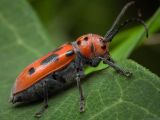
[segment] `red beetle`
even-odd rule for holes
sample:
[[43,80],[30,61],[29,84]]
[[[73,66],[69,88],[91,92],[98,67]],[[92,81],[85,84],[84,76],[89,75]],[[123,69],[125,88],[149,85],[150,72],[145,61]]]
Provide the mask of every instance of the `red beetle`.
[[11,93],[10,101],[13,103],[20,102],[29,102],[41,99],[44,99],[44,104],[42,108],[36,113],[35,117],[40,117],[42,112],[48,107],[48,96],[51,95],[57,91],[62,89],[64,86],[68,85],[76,80],[77,84],[80,94],[80,112],[84,112],[84,98],[80,82],[80,78],[84,77],[83,66],[87,65],[95,67],[102,61],[115,69],[119,73],[128,77],[132,73],[125,71],[116,65],[109,55],[109,44],[113,38],[118,32],[121,28],[125,26],[127,23],[135,21],[143,24],[148,36],[148,31],[146,26],[143,20],[136,18],[129,19],[118,25],[121,18],[126,11],[128,7],[134,4],[133,0],[124,6],[124,7],[116,19],[114,23],[110,29],[104,37],[94,34],[90,34],[84,35],[80,37],[74,42],[62,45],[62,46],[55,50],[50,52],[46,55],[42,57],[25,68],[20,74],[17,78]]

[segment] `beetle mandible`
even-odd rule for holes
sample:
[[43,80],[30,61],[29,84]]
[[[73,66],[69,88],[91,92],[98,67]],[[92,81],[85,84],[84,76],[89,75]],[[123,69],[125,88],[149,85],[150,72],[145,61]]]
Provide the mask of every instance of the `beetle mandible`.
[[119,23],[124,14],[130,6],[136,2],[132,1],[124,6],[120,13],[117,17],[115,21],[104,37],[94,34],[87,34],[80,37],[75,41],[61,46],[57,49],[48,53],[25,68],[20,74],[17,78],[12,90],[10,100],[12,103],[23,102],[29,102],[41,99],[44,99],[44,103],[42,107],[35,115],[36,117],[40,117],[43,112],[48,106],[48,96],[49,96],[57,91],[62,89],[64,86],[68,85],[76,80],[80,95],[80,112],[84,112],[84,97],[80,79],[84,76],[83,69],[85,65],[96,67],[102,60],[104,64],[107,64],[113,68],[119,73],[127,77],[131,76],[130,72],[124,70],[116,65],[114,61],[109,54],[109,44],[113,38],[119,31],[122,28],[127,24],[131,22],[137,22],[141,23],[144,27],[148,37],[148,30],[143,20],[137,17],[129,19],[121,23]]

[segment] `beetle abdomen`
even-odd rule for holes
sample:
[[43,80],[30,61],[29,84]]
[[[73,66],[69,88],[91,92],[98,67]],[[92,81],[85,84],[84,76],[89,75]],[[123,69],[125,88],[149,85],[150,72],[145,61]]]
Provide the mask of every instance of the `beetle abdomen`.
[[76,72],[75,65],[74,61],[70,63],[67,67],[62,70],[60,70],[49,75],[43,79],[38,82],[27,89],[21,92],[16,94],[11,98],[11,102],[13,103],[20,102],[29,102],[38,100],[43,99],[44,94],[43,89],[43,85],[46,80],[47,86],[47,88],[49,96],[55,94],[53,93],[60,91],[58,90],[62,90],[65,86],[70,85],[73,81],[74,83],[74,79],[76,75]]
[[48,75],[58,71],[66,67],[75,59],[76,55],[74,52],[73,47],[71,44],[65,44],[58,49],[50,52],[44,56],[34,62],[25,68],[20,74],[17,78],[12,91],[13,95],[14,95],[23,91],[29,88],[44,78],[46,78]]
[[21,102],[29,102],[38,100],[43,99],[44,94],[43,89],[43,85],[45,81],[49,84],[47,86],[48,92],[49,94],[53,93],[61,89],[62,87],[63,89],[64,84],[56,80],[49,78],[44,78],[44,79],[35,84],[26,90],[19,93],[13,96],[12,101],[11,99],[12,103]]

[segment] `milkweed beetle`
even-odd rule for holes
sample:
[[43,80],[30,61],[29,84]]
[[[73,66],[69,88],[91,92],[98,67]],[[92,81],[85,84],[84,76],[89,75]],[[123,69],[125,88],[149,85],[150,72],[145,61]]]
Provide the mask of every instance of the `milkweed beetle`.
[[15,83],[12,90],[10,100],[12,103],[23,102],[29,102],[41,99],[44,99],[44,103],[42,107],[35,115],[36,117],[40,117],[43,112],[48,106],[48,96],[63,88],[76,80],[80,95],[80,112],[84,112],[84,97],[82,88],[80,80],[84,75],[83,69],[85,65],[96,67],[102,60],[104,64],[107,64],[113,68],[119,73],[127,77],[128,77],[132,74],[124,70],[119,67],[115,64],[113,59],[109,56],[109,44],[113,38],[119,31],[122,28],[127,24],[131,22],[137,22],[141,23],[144,27],[148,37],[148,30],[143,20],[137,17],[129,19],[119,24],[120,20],[129,7],[135,3],[133,0],[124,6],[120,13],[111,27],[104,37],[94,34],[87,34],[80,37],[75,41],[61,46],[57,49],[48,53],[25,68],[16,79]]

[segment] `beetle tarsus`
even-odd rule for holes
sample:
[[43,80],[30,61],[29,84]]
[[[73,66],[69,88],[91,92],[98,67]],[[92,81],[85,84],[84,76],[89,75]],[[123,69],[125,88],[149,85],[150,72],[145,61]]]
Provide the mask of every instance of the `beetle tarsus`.
[[116,70],[116,72],[127,77],[131,77],[132,75],[132,73],[128,71],[124,71],[124,70],[120,68],[121,69]]
[[46,109],[48,108],[48,104],[44,105],[40,110],[41,111],[36,112],[34,116],[34,117],[39,118],[43,115],[42,114],[45,110]]
[[85,111],[84,106],[85,105],[84,98],[80,99],[80,113],[81,113]]

